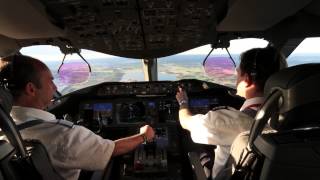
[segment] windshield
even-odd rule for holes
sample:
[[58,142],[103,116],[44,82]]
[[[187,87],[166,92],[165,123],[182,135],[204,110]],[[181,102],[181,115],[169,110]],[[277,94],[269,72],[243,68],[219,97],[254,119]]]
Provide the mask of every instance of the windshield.
[[[62,62],[63,56],[58,47],[52,46],[43,45],[39,46],[34,46],[22,48],[20,52],[25,55],[28,55],[41,60],[48,66],[51,71],[53,75],[55,84],[57,85],[58,89],[63,95],[85,87],[91,86],[97,84],[104,82],[120,82],[143,81],[144,78],[141,61],[138,59],[131,59],[108,55],[105,54],[87,50],[82,50],[81,55],[87,60],[91,67],[91,73],[87,81],[80,83],[72,84],[63,82],[59,77],[58,70]],[[85,63],[76,53],[71,55],[67,55],[64,64],[73,63]]]
[[[82,50],[81,55],[87,60],[91,67],[92,71],[87,81],[81,83],[69,84],[62,81],[59,78],[58,70],[62,62],[63,56],[58,47],[41,45],[22,48],[20,52],[25,55],[28,55],[41,60],[47,65],[52,72],[54,79],[59,91],[63,94],[66,94],[79,89],[104,82],[123,82],[144,81],[144,76],[141,59],[132,59],[113,56],[87,50]],[[235,87],[236,80],[236,76],[225,78],[210,77],[205,74],[202,64],[203,61],[211,49],[210,45],[207,45],[168,57],[158,58],[158,80],[165,80],[196,79],[213,82],[231,87]],[[237,65],[239,61],[239,55],[246,50],[256,47],[265,47],[268,42],[260,39],[245,39],[243,40],[236,40],[230,41],[230,45],[229,50]],[[86,63],[76,54],[71,55],[67,55],[64,63]],[[211,53],[210,57],[218,56],[229,57],[227,53],[224,49],[216,49]]]
[[[205,72],[203,66],[203,61],[206,57],[210,51],[212,49],[210,45],[200,47],[178,54],[158,59],[159,79],[162,80],[169,80],[192,79],[197,79],[212,82],[219,84],[228,86],[234,88],[236,84],[236,74],[234,73],[230,77],[230,74],[222,69],[219,75],[213,76],[208,76]],[[264,47],[268,45],[267,41],[260,39],[256,39],[251,38],[247,39],[231,40],[230,42],[230,46],[228,49],[231,55],[237,66],[239,65],[239,59],[241,53],[253,48]],[[230,57],[225,49],[217,48],[219,49],[214,49],[208,58],[216,57]]]

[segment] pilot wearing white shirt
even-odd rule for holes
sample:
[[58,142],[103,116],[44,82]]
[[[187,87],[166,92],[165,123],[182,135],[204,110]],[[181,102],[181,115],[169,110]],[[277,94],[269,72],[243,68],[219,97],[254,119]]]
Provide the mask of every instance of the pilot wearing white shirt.
[[56,89],[51,72],[45,64],[38,60],[27,56],[19,55],[5,57],[1,59],[1,65],[0,78],[8,84],[8,87],[14,98],[14,105],[10,114],[17,124],[19,124],[34,120],[41,120],[45,122],[22,130],[21,133],[23,139],[38,139],[46,148],[54,167],[63,178],[69,180],[74,180],[78,179],[81,169],[88,170],[103,170],[106,166],[112,156],[124,154],[134,149],[143,142],[154,138],[154,132],[152,128],[147,125],[140,128],[140,133],[132,136],[113,141],[100,137],[85,127],[74,125],[66,122],[62,123],[52,114],[43,110],[50,105],[54,93]]
[[[241,56],[240,61],[240,65],[237,69],[237,95],[244,97],[246,100],[240,110],[240,111],[230,107],[217,108],[208,112],[207,114],[203,115],[202,114],[192,115],[189,109],[187,94],[180,86],[176,95],[176,98],[180,105],[179,118],[180,123],[183,128],[190,131],[191,137],[194,142],[204,144],[217,145],[215,152],[215,157],[211,175],[213,180],[224,166],[229,156],[230,147],[235,138],[239,133],[250,130],[256,112],[263,101],[263,91],[266,80],[274,73],[286,66],[286,60],[275,48],[271,47],[266,48],[257,48],[246,51]],[[209,179],[210,174],[207,174]]]

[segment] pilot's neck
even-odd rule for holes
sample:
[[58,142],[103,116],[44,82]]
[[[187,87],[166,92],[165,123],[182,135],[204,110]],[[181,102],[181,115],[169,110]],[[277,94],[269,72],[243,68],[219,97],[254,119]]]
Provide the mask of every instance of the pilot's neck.
[[243,97],[246,99],[248,99],[258,97],[263,97],[263,92],[261,91],[259,91],[255,88],[251,88],[253,89],[247,89],[247,92],[246,90]]
[[245,84],[241,84],[243,85],[238,85],[237,90],[237,95],[238,95],[245,98],[246,99],[248,99],[256,97],[263,97],[263,91],[259,91],[261,90],[256,86],[253,84],[249,85],[249,86]]
[[26,107],[39,109],[44,110],[44,108],[38,103],[35,102],[37,101],[32,101],[20,99],[16,99],[15,101],[14,99],[13,105],[16,106]]

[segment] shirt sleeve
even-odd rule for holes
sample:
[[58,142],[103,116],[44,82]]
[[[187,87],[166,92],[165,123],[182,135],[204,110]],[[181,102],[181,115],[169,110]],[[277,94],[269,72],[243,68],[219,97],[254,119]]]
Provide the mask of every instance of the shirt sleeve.
[[192,128],[190,131],[192,140],[197,143],[205,144],[218,145],[231,145],[236,136],[240,133],[244,131],[250,130],[252,123],[254,119],[243,113],[239,111],[232,108],[228,108],[226,109],[221,109],[213,111],[209,111],[207,114],[203,115],[200,114],[192,116],[191,123]]
[[84,127],[75,125],[74,128],[70,129],[65,132],[65,136],[59,145],[58,149],[61,153],[59,159],[61,160],[65,167],[76,169],[95,170],[103,170],[108,163],[112,155],[115,145],[113,141],[107,139],[103,139],[103,138],[97,135],[88,129]]

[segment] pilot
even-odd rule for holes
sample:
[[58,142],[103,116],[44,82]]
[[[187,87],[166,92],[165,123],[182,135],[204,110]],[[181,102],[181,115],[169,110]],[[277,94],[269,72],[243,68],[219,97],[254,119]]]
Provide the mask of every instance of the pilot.
[[140,133],[114,141],[103,138],[84,127],[72,124],[67,121],[60,121],[52,114],[45,110],[51,103],[57,88],[53,81],[53,77],[47,66],[39,60],[27,56],[19,55],[15,55],[1,59],[1,69],[0,76],[8,85],[8,87],[12,94],[14,99],[11,115],[17,125],[25,122],[37,119],[43,120],[48,123],[42,123],[20,131],[22,135],[23,139],[38,139],[44,144],[55,168],[62,177],[69,180],[77,180],[81,169],[88,170],[103,170],[107,165],[111,157],[124,154],[133,150],[143,142],[152,140],[154,137],[154,131],[148,124],[140,128]]
[[[219,107],[209,111],[206,115],[200,114],[192,115],[189,110],[187,94],[180,86],[176,95],[176,98],[180,106],[179,115],[179,119],[181,126],[185,129],[190,131],[191,137],[194,142],[204,144],[216,145],[214,162],[211,174],[211,178],[215,179],[220,170],[224,167],[229,156],[230,147],[236,136],[241,132],[250,130],[255,115],[258,109],[263,102],[263,91],[266,80],[274,73],[287,66],[286,60],[282,54],[274,48],[270,46],[263,48],[257,48],[249,50],[243,53],[240,58],[240,65],[236,68],[237,76],[237,81],[236,85],[237,91],[237,95],[244,97],[246,99],[239,111],[230,107]],[[210,171],[205,174],[210,178]]]

